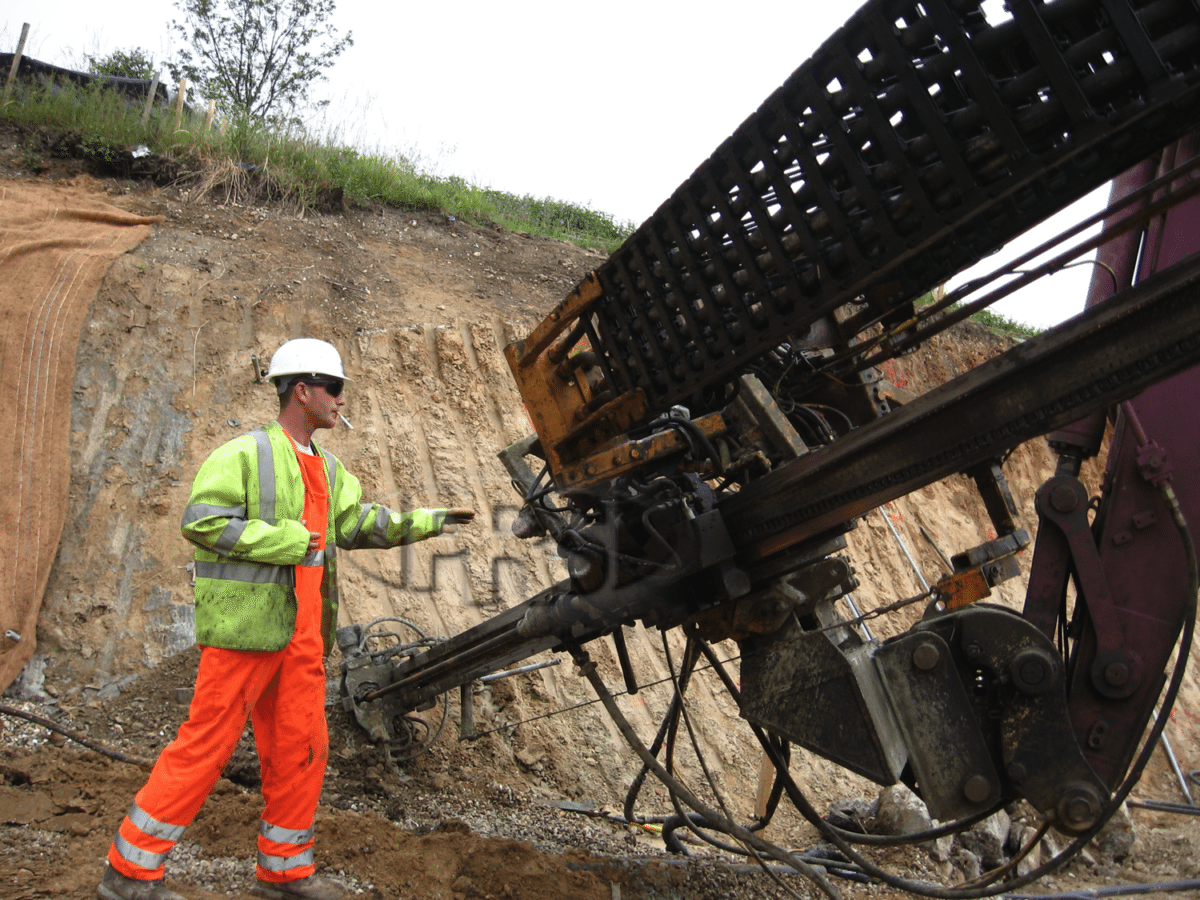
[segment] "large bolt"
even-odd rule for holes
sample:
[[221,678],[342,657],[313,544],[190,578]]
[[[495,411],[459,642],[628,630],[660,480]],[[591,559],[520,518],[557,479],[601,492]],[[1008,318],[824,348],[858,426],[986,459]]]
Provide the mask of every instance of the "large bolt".
[[1040,660],[1029,660],[1022,663],[1020,671],[1024,681],[1029,684],[1040,684],[1044,679],[1046,674],[1043,666]]
[[913,662],[916,667],[923,671],[928,671],[934,668],[938,663],[940,658],[940,654],[936,645],[932,643],[922,643],[915,650],[913,654]]
[[1082,831],[1093,825],[1099,815],[1101,806],[1100,799],[1091,788],[1084,786],[1075,786],[1067,789],[1060,798],[1057,805],[1058,820],[1064,827],[1076,831]]
[[1073,511],[1078,505],[1079,498],[1075,490],[1066,485],[1060,485],[1053,489],[1050,498],[1050,504],[1059,513],[1068,513]]
[[1056,658],[1049,653],[1039,648],[1027,648],[1015,654],[1010,667],[1010,672],[1014,686],[1023,693],[1033,695],[1041,695],[1050,690],[1056,682],[1055,676],[1058,667]]
[[970,802],[978,804],[987,800],[991,792],[991,784],[985,776],[977,774],[968,778],[963,787],[963,791],[965,796]]
[[1104,676],[1107,683],[1114,687],[1122,687],[1128,683],[1131,673],[1128,665],[1123,662],[1112,662],[1107,665],[1104,670]]

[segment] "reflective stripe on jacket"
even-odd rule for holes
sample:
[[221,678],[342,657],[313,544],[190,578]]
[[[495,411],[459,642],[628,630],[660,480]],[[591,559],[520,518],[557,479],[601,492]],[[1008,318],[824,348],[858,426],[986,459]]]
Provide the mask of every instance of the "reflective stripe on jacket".
[[[279,423],[273,422],[263,428],[236,438],[213,451],[197,474],[181,525],[183,536],[195,546],[195,627],[197,644],[239,650],[272,651],[282,649],[291,640],[295,619],[294,566],[304,562],[308,554],[309,528],[303,523],[304,487],[295,451]],[[322,631],[327,654],[333,646],[337,608],[336,549],[387,548],[439,535],[442,523],[438,514],[422,508],[401,514],[378,504],[361,503],[361,484],[334,456],[313,444],[313,449],[325,460],[330,489],[329,516],[321,592],[323,603]]]

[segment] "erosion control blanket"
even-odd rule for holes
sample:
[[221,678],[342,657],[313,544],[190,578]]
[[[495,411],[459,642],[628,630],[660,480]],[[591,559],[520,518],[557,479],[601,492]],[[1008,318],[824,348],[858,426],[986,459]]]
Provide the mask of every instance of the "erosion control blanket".
[[75,355],[80,331],[101,279],[115,258],[144,240],[159,217],[139,217],[66,188],[0,183],[0,381],[8,400],[0,409],[0,634],[0,691],[11,683],[34,652],[37,617],[65,519],[69,476],[69,422]]

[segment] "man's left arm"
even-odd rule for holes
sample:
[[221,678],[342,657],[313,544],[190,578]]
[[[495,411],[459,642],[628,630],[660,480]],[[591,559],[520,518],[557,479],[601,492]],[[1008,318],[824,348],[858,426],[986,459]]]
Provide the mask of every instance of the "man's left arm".
[[362,503],[361,498],[361,482],[343,467],[339,461],[335,495],[331,498],[337,546],[342,549],[383,549],[413,543],[442,534],[453,533],[458,525],[471,522],[476,514],[473,510],[465,508],[419,508],[406,512],[398,512],[378,503]]

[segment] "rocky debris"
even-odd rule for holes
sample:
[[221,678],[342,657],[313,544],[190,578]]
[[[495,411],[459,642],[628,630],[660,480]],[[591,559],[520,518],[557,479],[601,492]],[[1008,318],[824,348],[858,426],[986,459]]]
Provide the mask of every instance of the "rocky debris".
[[1011,824],[1010,816],[1002,809],[991,816],[977,823],[957,836],[960,846],[970,851],[989,869],[1002,865],[1007,861],[1006,850]]
[[951,860],[961,879],[966,882],[973,882],[981,877],[983,870],[982,863],[978,855],[959,844],[953,852]]
[[878,834],[893,835],[911,835],[930,830],[932,823],[929,813],[924,803],[904,784],[895,784],[884,789],[879,798],[878,810],[876,814],[876,830]]
[[[937,865],[942,878],[968,882],[991,870],[1007,865],[1020,854],[1015,870],[1024,876],[1060,853],[1070,839],[1050,830],[1034,845],[1029,845],[1037,839],[1040,819],[1024,802],[1000,810],[961,832],[927,841],[920,845]],[[902,783],[883,789],[875,800],[851,798],[831,803],[827,821],[846,830],[888,835],[914,835],[937,826],[921,799]],[[1137,837],[1135,825],[1125,804],[1081,854],[1083,862],[1098,873],[1116,876],[1116,866],[1128,857]]]
[[[1037,829],[1033,826],[1020,821],[1014,821],[1011,826],[1006,844],[1006,848],[1010,856],[1015,856],[1032,843],[1037,838]],[[1043,843],[1039,843],[1021,858],[1017,865],[1017,875],[1024,876],[1039,866],[1043,861]]]
[[1101,854],[1119,862],[1129,856],[1137,838],[1135,827],[1127,805],[1123,803],[1101,831],[1093,840],[1093,844]]

